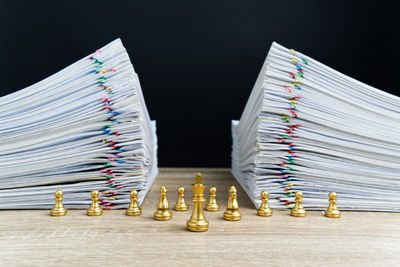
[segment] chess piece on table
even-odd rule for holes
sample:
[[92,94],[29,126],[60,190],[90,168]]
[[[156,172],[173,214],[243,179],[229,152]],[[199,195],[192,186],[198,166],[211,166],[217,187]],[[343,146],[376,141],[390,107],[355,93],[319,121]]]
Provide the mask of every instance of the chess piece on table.
[[257,215],[261,216],[266,217],[272,216],[272,211],[268,203],[268,201],[269,193],[266,191],[262,191],[261,194],[262,203],[261,203],[260,207],[257,211]]
[[241,214],[239,211],[239,207],[237,199],[237,191],[235,187],[236,186],[231,186],[229,190],[229,198],[227,206],[227,210],[225,211],[223,215],[225,220],[232,221],[237,221],[241,220]]
[[132,190],[130,193],[130,198],[131,202],[130,205],[126,211],[126,215],[131,216],[140,216],[142,211],[137,202],[138,193],[137,190]]
[[99,191],[95,190],[92,190],[91,195],[92,203],[87,211],[87,215],[90,216],[98,216],[102,215],[103,211],[103,210],[100,206],[98,201],[99,199]]
[[190,219],[187,222],[187,230],[197,232],[202,232],[207,231],[209,227],[209,223],[206,219],[204,215],[203,208],[203,202],[205,202],[204,194],[205,186],[203,183],[203,179],[201,173],[197,173],[195,180],[195,184],[192,184],[193,194],[192,200],[193,204],[193,212]]
[[63,199],[63,191],[59,190],[56,190],[55,195],[56,200],[54,205],[50,212],[51,215],[54,216],[63,216],[67,214],[67,210],[64,206],[62,201]]
[[329,195],[329,202],[330,202],[328,207],[324,214],[325,214],[326,217],[335,218],[339,218],[341,217],[341,213],[339,209],[337,207],[336,202],[337,196],[336,192],[330,192]]
[[185,190],[182,186],[178,188],[178,199],[174,207],[174,210],[179,211],[187,211],[188,209],[188,205],[185,200],[184,195]]
[[209,193],[210,191],[210,198],[208,203],[205,208],[205,210],[210,211],[219,211],[220,207],[216,200],[216,194],[217,190],[216,187],[211,187]]
[[305,217],[306,215],[306,211],[303,206],[302,202],[302,198],[303,194],[301,191],[297,191],[295,194],[295,205],[292,209],[290,214],[293,216],[298,217]]
[[154,218],[157,220],[165,221],[167,220],[171,220],[172,218],[172,214],[169,208],[169,203],[167,197],[167,189],[165,185],[163,185],[160,190],[160,199],[159,199],[156,212],[154,214]]

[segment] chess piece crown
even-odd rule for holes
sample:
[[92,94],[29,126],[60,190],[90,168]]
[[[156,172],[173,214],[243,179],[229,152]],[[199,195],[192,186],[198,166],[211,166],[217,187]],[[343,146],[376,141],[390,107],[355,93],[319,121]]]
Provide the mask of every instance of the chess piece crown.
[[132,190],[130,193],[130,198],[131,202],[130,205],[126,211],[126,215],[131,216],[137,216],[141,215],[142,210],[141,209],[138,204],[137,200],[138,194],[137,190]]
[[219,211],[220,207],[216,200],[216,194],[217,190],[216,187],[211,187],[209,193],[210,191],[210,198],[208,203],[205,208],[208,211]]
[[261,203],[260,207],[257,211],[257,215],[261,216],[266,217],[272,216],[272,211],[268,203],[268,201],[269,193],[266,191],[262,191],[261,194],[262,203]]
[[328,207],[324,214],[326,217],[335,218],[339,218],[341,217],[341,213],[336,204],[337,196],[336,192],[330,192],[329,195],[329,202],[330,202]]
[[178,188],[178,199],[174,207],[174,210],[179,211],[187,211],[188,209],[188,205],[185,200],[184,195],[185,190],[182,186]]
[[169,208],[169,203],[167,197],[167,189],[165,185],[163,185],[160,189],[160,199],[159,199],[156,212],[154,214],[154,218],[157,220],[164,221],[173,219],[172,218],[172,214]]
[[103,210],[100,206],[98,201],[99,199],[99,191],[97,190],[92,190],[91,194],[91,198],[92,202],[88,210],[87,211],[87,215],[90,216],[99,216],[103,214]]
[[237,221],[241,220],[241,214],[239,211],[239,207],[237,199],[237,191],[235,187],[236,186],[231,186],[229,190],[229,197],[228,201],[227,208],[223,215],[225,220],[232,221]]
[[192,214],[190,218],[187,222],[187,230],[197,232],[202,232],[207,231],[209,227],[209,223],[206,219],[204,215],[203,208],[203,204],[205,201],[204,194],[205,186],[203,183],[203,179],[201,173],[197,173],[195,180],[195,184],[192,184],[193,196],[191,200],[193,203],[193,210]]
[[50,212],[51,215],[54,216],[63,216],[67,214],[67,210],[64,206],[62,201],[63,199],[63,191],[59,190],[56,190],[55,195],[55,203],[53,207]]
[[302,198],[303,194],[301,191],[297,191],[295,194],[295,205],[292,209],[290,214],[293,216],[298,217],[305,217],[306,215],[306,211],[303,206],[302,202]]

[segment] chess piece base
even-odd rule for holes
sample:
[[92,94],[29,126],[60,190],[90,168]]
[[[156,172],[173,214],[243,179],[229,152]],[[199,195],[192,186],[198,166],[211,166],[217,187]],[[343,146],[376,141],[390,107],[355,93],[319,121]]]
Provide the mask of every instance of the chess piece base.
[[198,232],[202,232],[207,231],[209,227],[209,223],[208,221],[204,219],[205,220],[193,220],[191,219],[187,221],[187,228],[189,231]]
[[172,214],[170,210],[157,210],[154,214],[154,219],[157,220],[164,221],[171,220],[172,218]]
[[188,209],[188,205],[184,204],[182,205],[183,204],[178,204],[174,206],[174,210],[177,211],[187,211]]
[[220,210],[220,206],[216,204],[207,204],[205,208],[206,211],[218,211]]
[[259,216],[268,217],[272,216],[272,210],[257,210],[257,215]]
[[101,209],[91,209],[87,211],[87,215],[90,216],[99,216],[103,214],[103,210]]
[[67,209],[53,209],[50,211],[50,215],[53,216],[63,216],[67,214]]
[[326,217],[333,218],[340,218],[341,216],[341,212],[337,210],[338,211],[325,211],[324,214]]
[[233,211],[232,210],[228,210],[226,211],[225,211],[223,215],[224,215],[224,219],[230,221],[237,221],[241,220],[241,213],[238,211],[237,210]]
[[296,217],[304,217],[306,216],[306,212],[305,210],[301,210],[297,211],[299,210],[293,210],[292,208],[290,215]]
[[127,209],[126,211],[126,215],[129,216],[137,216],[141,215],[141,211],[142,213],[141,209]]

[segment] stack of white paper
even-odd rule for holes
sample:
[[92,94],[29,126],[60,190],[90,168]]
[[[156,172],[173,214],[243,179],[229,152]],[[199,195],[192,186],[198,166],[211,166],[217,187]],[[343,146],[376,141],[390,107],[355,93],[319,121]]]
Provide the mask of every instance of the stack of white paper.
[[260,191],[267,190],[270,194],[270,205],[276,208],[292,207],[294,203],[294,191],[303,191],[304,206],[310,209],[325,209],[328,205],[328,192],[333,191],[338,192],[338,207],[345,210],[400,211],[400,115],[399,108],[400,98],[374,88],[344,75],[296,51],[287,49],[277,44],[273,43],[244,111],[240,120],[232,122],[233,145],[232,158],[232,167],[234,175],[258,208],[260,204]]
[[96,189],[100,191],[100,201],[104,208],[122,208],[129,202],[129,191],[135,189],[139,191],[139,203],[141,203],[157,174],[157,143],[155,131],[155,122],[151,121],[144,101],[138,77],[120,40],[118,39],[99,50],[44,80],[26,88],[0,98],[0,119],[2,123],[0,134],[0,209],[39,208],[50,208],[54,203],[54,191],[59,189],[64,191],[64,203],[67,208],[87,208],[90,203],[91,190]]

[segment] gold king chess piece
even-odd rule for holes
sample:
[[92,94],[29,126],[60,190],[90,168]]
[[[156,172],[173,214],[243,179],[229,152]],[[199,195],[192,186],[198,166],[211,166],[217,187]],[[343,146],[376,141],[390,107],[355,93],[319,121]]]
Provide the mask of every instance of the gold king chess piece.
[[174,210],[179,211],[187,211],[188,209],[188,205],[185,200],[184,195],[185,190],[182,186],[178,188],[178,199],[174,207]]
[[262,203],[257,211],[257,215],[261,216],[266,217],[272,216],[272,211],[268,203],[268,201],[269,193],[266,191],[262,191],[261,194]]
[[339,209],[337,207],[336,202],[337,196],[336,192],[330,192],[329,195],[329,202],[330,202],[328,207],[324,214],[326,217],[335,218],[339,218],[341,217],[341,213]]
[[298,217],[305,217],[306,215],[306,211],[303,206],[302,202],[302,198],[303,194],[301,191],[297,191],[295,194],[295,205],[292,209],[290,214],[293,216]]
[[229,198],[226,211],[225,211],[223,215],[225,220],[232,221],[237,221],[241,220],[241,214],[239,211],[239,207],[237,199],[237,191],[235,187],[236,186],[231,186],[229,190]]
[[126,211],[126,215],[131,216],[140,216],[142,211],[137,202],[138,193],[137,190],[131,190],[130,194],[130,198],[131,202],[130,205]]
[[210,193],[210,198],[208,203],[205,208],[205,210],[210,211],[219,211],[220,207],[216,200],[216,194],[217,190],[216,187],[211,187],[209,191]]
[[193,194],[192,200],[193,204],[193,212],[190,219],[187,222],[187,229],[190,231],[199,232],[203,232],[208,230],[209,226],[209,222],[205,218],[203,211],[203,202],[205,202],[204,193],[205,187],[206,187],[203,183],[203,179],[201,173],[197,173],[195,180],[195,184],[192,184]]
[[63,216],[67,214],[67,210],[66,207],[65,209],[62,201],[63,199],[63,191],[59,190],[56,190],[55,195],[55,203],[53,207],[50,212],[51,215],[54,216]]
[[172,218],[172,214],[169,208],[169,203],[167,197],[167,189],[165,185],[163,185],[160,190],[160,199],[159,199],[156,212],[154,214],[154,219],[164,221],[173,219]]
[[87,211],[87,215],[90,216],[98,216],[102,215],[103,211],[103,210],[100,206],[98,201],[99,199],[99,191],[95,190],[92,190],[91,195],[91,197],[92,203]]

